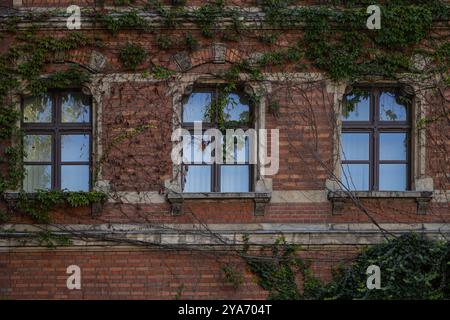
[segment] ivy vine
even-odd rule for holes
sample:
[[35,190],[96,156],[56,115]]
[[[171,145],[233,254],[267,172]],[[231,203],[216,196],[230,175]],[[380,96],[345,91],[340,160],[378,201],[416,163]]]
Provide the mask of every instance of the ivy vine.
[[[263,289],[268,290],[268,299],[286,299],[290,300],[303,299],[450,299],[450,245],[449,241],[430,240],[421,234],[409,233],[379,244],[368,247],[359,254],[350,265],[343,265],[334,271],[332,280],[325,284],[313,275],[309,263],[299,257],[300,247],[287,243],[285,239],[281,236],[274,244],[262,247],[258,255],[250,255],[249,246],[247,237],[244,247],[243,256],[251,272],[256,275],[258,283]],[[381,289],[367,289],[367,268],[372,265],[377,265],[381,271]],[[300,278],[302,285],[298,282]]]

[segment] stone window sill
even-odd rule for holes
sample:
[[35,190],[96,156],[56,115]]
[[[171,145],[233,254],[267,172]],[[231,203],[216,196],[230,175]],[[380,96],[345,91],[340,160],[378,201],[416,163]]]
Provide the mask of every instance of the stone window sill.
[[414,199],[417,204],[417,214],[426,214],[429,202],[431,201],[433,192],[429,191],[355,191],[350,193],[343,191],[330,191],[328,194],[328,199],[331,201],[333,209],[333,214],[342,214],[344,207],[345,203],[351,202],[351,196],[352,196],[358,199]]
[[171,193],[167,194],[167,199],[171,206],[171,214],[175,216],[183,214],[183,205],[184,201],[194,201],[217,200],[219,201],[224,200],[253,200],[254,204],[254,216],[261,216],[265,214],[266,206],[271,198],[271,192],[254,192],[232,193],[222,193],[212,192],[210,193]]

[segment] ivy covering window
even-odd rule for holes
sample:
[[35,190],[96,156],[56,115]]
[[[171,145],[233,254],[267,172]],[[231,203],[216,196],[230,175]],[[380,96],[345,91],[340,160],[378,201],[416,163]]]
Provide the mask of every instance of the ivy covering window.
[[342,182],[348,189],[362,191],[369,190],[392,191],[403,191],[410,188],[410,104],[410,99],[400,93],[400,89],[372,88],[360,88],[345,97],[342,118],[341,156],[342,162]]
[[22,102],[22,127],[25,133],[23,138],[25,175],[22,188],[27,192],[34,192],[40,189],[57,189],[71,191],[89,191],[91,178],[90,169],[91,139],[92,123],[91,98],[78,91],[57,91],[38,97],[25,97]]
[[[231,146],[226,145],[225,129],[241,129],[245,131],[251,127],[251,107],[248,99],[245,95],[233,92],[225,92],[221,86],[212,88],[196,88],[190,95],[186,96],[183,102],[182,121],[182,126],[190,132],[190,154],[183,154],[182,177],[182,187],[184,192],[248,192],[252,190],[252,166],[249,162],[249,137],[238,137],[234,139]],[[221,143],[224,160],[232,147],[233,151],[233,161],[223,161],[219,163],[215,161],[211,161],[211,157],[215,157],[215,152],[212,146],[215,141],[215,137],[210,137],[204,132],[212,128],[220,130],[223,135]],[[194,122],[201,122],[202,134],[194,133]]]

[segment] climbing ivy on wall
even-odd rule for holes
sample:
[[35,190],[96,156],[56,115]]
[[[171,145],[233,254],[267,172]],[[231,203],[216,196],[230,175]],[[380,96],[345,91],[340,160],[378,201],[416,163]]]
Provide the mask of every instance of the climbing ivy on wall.
[[145,49],[141,46],[137,44],[130,43],[126,43],[123,47],[120,48],[119,54],[119,58],[122,64],[126,69],[130,69],[135,70],[145,59],[147,55]]
[[[70,33],[62,37],[55,37],[38,34],[38,29],[33,26],[21,33],[17,34],[15,43],[0,57],[0,72],[2,76],[0,80],[0,142],[2,149],[0,156],[1,163],[6,163],[7,169],[0,175],[0,196],[5,199],[7,190],[20,190],[24,174],[22,163],[23,151],[21,143],[22,133],[16,125],[21,116],[10,97],[13,92],[19,93],[28,92],[34,96],[38,96],[46,93],[48,89],[53,88],[62,89],[70,87],[80,87],[90,81],[90,74],[85,70],[74,65],[65,70],[54,72],[45,77],[40,76],[47,63],[51,62],[57,55],[69,50],[85,47],[92,44],[93,40],[78,32]],[[99,202],[103,202],[105,198],[102,193],[92,192],[70,193],[64,193],[60,191],[40,191],[35,195],[29,195],[22,193],[13,201],[14,205],[10,209],[14,208],[29,215],[38,222],[49,222],[49,211],[54,206],[64,204],[74,207]],[[9,215],[4,212],[0,215],[4,221]]]
[[[321,284],[310,288],[309,297],[323,299],[446,299],[450,299],[450,243],[446,241],[439,241],[427,239],[424,235],[411,233],[375,246],[369,247],[358,255],[350,266],[341,268],[336,271],[331,282],[325,285]],[[366,270],[369,265],[376,265],[380,267],[381,279],[381,290],[369,290],[366,284],[368,276]]]
[[[245,13],[235,8],[225,6],[224,0],[211,1],[196,8],[186,8],[183,1],[178,1],[176,6],[169,7],[156,0],[150,0],[144,8],[113,12],[98,11],[90,14],[98,25],[102,27],[114,37],[123,32],[159,32],[146,18],[149,12],[156,12],[167,30],[175,30],[182,21],[187,20],[197,25],[204,39],[200,39],[191,33],[172,37],[161,37],[157,42],[160,51],[168,51],[178,47],[190,50],[198,48],[199,40],[218,39],[225,41],[235,41],[245,34],[256,37],[268,49],[255,59],[245,59],[230,66],[224,75],[230,89],[241,81],[241,73],[247,74],[250,81],[259,81],[263,79],[263,72],[267,67],[294,65],[300,70],[309,63],[318,68],[334,80],[356,81],[361,78],[374,75],[395,78],[396,74],[403,72],[420,74],[424,72],[415,69],[412,57],[418,53],[431,59],[434,67],[431,72],[440,73],[448,84],[450,80],[449,72],[450,46],[445,40],[429,36],[435,23],[448,22],[450,15],[450,6],[441,0],[399,0],[387,1],[381,5],[382,13],[382,30],[366,30],[365,23],[368,15],[365,11],[366,6],[374,2],[366,0],[333,1],[327,6],[295,6],[296,0],[268,0],[260,1],[264,19],[261,29],[244,25],[243,21]],[[24,21],[33,23],[47,20],[58,12],[40,13],[5,19],[1,24],[15,39],[13,43],[0,57],[0,144],[5,147],[0,155],[2,161],[8,168],[0,177],[0,195],[7,189],[18,189],[23,178],[21,162],[23,152],[20,143],[10,144],[13,139],[20,141],[20,131],[15,125],[20,116],[9,98],[12,93],[28,91],[35,95],[43,94],[50,88],[61,88],[80,85],[89,81],[89,73],[76,66],[42,78],[41,74],[48,63],[58,55],[70,50],[96,46],[106,49],[101,37],[89,36],[81,32],[69,32],[63,36],[50,36],[42,33],[35,24],[23,31],[16,30],[17,23]],[[116,55],[124,67],[135,70],[147,57],[146,49],[135,43],[130,42],[119,48]],[[156,79],[165,80],[176,71],[163,66],[153,65],[150,70]],[[279,38],[287,29],[295,36],[288,48],[273,49]],[[129,6],[132,0],[113,1],[116,6]],[[277,109],[278,101],[271,101],[270,105]],[[50,208],[46,205],[42,205],[45,210]]]
[[[332,280],[325,284],[313,276],[309,264],[299,257],[300,247],[287,243],[284,238],[280,238],[273,244],[262,248],[259,255],[250,255],[248,245],[244,251],[244,257],[251,272],[257,276],[258,283],[263,289],[268,290],[268,299],[287,299],[291,300],[300,299],[450,299],[450,243],[446,241],[431,240],[420,234],[409,233],[389,240],[384,243],[367,247],[347,266],[342,266],[334,272]],[[368,275],[366,271],[371,264],[380,267],[381,283],[381,289],[367,289],[367,283]],[[302,286],[299,285],[298,279],[301,279]]]

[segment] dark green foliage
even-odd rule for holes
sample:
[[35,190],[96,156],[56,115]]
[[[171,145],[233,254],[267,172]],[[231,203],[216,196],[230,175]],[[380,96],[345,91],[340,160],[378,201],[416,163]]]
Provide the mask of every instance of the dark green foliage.
[[15,106],[5,106],[1,108],[0,109],[0,139],[3,139],[11,136],[16,129],[16,121],[17,121],[19,117],[19,112],[13,107]]
[[419,43],[428,33],[432,25],[433,19],[432,12],[432,8],[425,6],[418,6],[412,5],[410,6],[398,6],[389,8],[381,7],[382,21],[382,28],[376,33],[375,40],[376,43],[389,48],[404,48]]
[[[286,243],[285,239],[281,237],[272,245],[267,247],[263,247],[259,256],[245,256],[245,260],[251,271],[256,275],[260,286],[269,293],[268,299],[279,300],[289,300],[300,299],[301,295],[296,282],[296,269],[303,266],[303,261],[296,256],[297,246]],[[245,250],[243,254],[248,254]]]
[[8,169],[8,171],[0,176],[0,194],[2,194],[5,190],[10,189],[15,189],[20,185],[23,180],[24,172],[22,164],[23,156],[23,151],[20,145],[15,146],[8,146],[4,148],[3,155],[4,159],[1,157],[0,162],[6,162]]
[[50,231],[46,230],[45,231],[41,231],[37,233],[36,239],[40,246],[41,245],[45,246],[48,248],[54,248],[57,246],[66,246],[71,244],[72,242],[70,238],[68,236],[64,235],[60,235]]
[[73,87],[80,87],[90,81],[90,74],[86,71],[78,67],[73,67],[67,70],[53,73],[47,77],[37,79],[30,83],[30,87],[31,91],[34,96],[38,96],[46,93],[48,89],[63,89]]
[[146,20],[140,16],[138,14],[135,10],[121,14],[112,14],[108,15],[96,14],[99,20],[106,28],[108,30],[113,34],[115,34],[122,30],[129,29],[136,29],[140,30],[149,31],[150,27]]
[[[332,280],[326,284],[314,277],[308,266],[297,254],[298,248],[285,242],[281,237],[269,250],[265,249],[259,257],[244,257],[251,270],[258,278],[258,282],[262,288],[268,291],[270,299],[450,299],[450,242],[431,240],[420,234],[410,233],[383,243],[366,248],[356,258],[351,265],[345,267],[341,266],[334,274]],[[368,290],[367,285],[368,274],[366,274],[367,268],[372,265],[379,266],[381,275],[381,289]],[[299,289],[295,280],[297,273],[303,280],[303,292]],[[247,253],[248,247],[243,251]]]
[[[450,243],[430,240],[419,234],[408,234],[382,244],[373,246],[360,253],[350,267],[340,269],[335,275],[332,282],[322,287],[314,298],[335,299],[450,299]],[[369,290],[366,286],[367,277],[366,270],[369,265],[376,265],[380,267],[381,273],[381,290]]]
[[221,270],[224,275],[224,282],[231,285],[234,289],[238,289],[239,287],[244,281],[243,275],[231,265],[230,264],[226,264],[221,267]]
[[321,69],[327,71],[331,78],[336,80],[347,79],[355,81],[362,77],[369,75],[377,75],[392,78],[399,72],[414,72],[410,65],[411,54],[406,53],[411,47],[427,39],[434,21],[448,18],[449,6],[440,1],[423,1],[419,3],[412,1],[390,1],[380,6],[382,10],[382,29],[370,31],[365,28],[368,15],[365,6],[354,6],[366,1],[353,1],[347,2],[337,1],[333,4],[344,4],[343,7],[335,8],[331,6],[325,7],[289,7],[295,1],[287,0],[267,0],[262,3],[267,22],[273,26],[287,28],[304,27],[304,35],[300,43],[300,48],[306,48],[306,57],[314,64]]
[[213,33],[213,28],[216,24],[218,19],[224,16],[224,0],[215,0],[214,2],[208,3],[200,7],[194,13],[195,18],[198,25],[200,26],[202,34],[206,37],[212,37]]
[[187,33],[185,36],[185,44],[187,48],[191,51],[193,51],[197,49],[198,47],[198,41],[191,33]]
[[[20,145],[8,145],[1,149],[0,158],[0,163],[7,163],[8,171],[0,175],[0,196],[6,189],[14,189],[19,185],[23,178],[22,159],[22,149]],[[19,136],[19,131],[16,125],[20,115],[15,106],[16,105],[8,105],[0,106],[0,141]]]
[[156,39],[156,41],[160,50],[168,50],[174,47],[175,43],[173,42],[172,38],[167,35],[158,35]]
[[174,71],[173,71],[162,66],[154,66],[153,69],[153,76],[157,79],[161,79],[161,80],[169,78],[170,76],[174,74]]
[[270,65],[285,65],[289,63],[296,63],[300,61],[304,57],[304,53],[299,46],[292,46],[287,49],[275,50],[268,52],[264,53],[257,61],[258,65],[262,67]]
[[270,113],[275,116],[278,116],[280,108],[280,105],[279,101],[273,100],[272,99],[269,103],[268,108]]
[[135,70],[141,64],[142,64],[147,56],[145,49],[141,46],[137,44],[130,43],[126,43],[123,47],[120,48],[119,53],[119,58],[122,64],[125,68]]
[[136,1],[134,0],[113,0],[113,4],[116,6],[128,6],[134,3]]
[[259,36],[259,41],[265,44],[273,45],[274,44],[277,42],[279,35],[277,34],[265,33]]
[[103,203],[106,199],[106,194],[97,191],[85,192],[67,192],[60,190],[53,190],[49,191],[45,190],[39,190],[36,194],[21,193],[17,203],[17,207],[20,211],[29,215],[39,223],[50,223],[50,218],[49,214],[51,209],[59,205],[67,205],[74,208],[76,207],[87,206],[94,203]]

